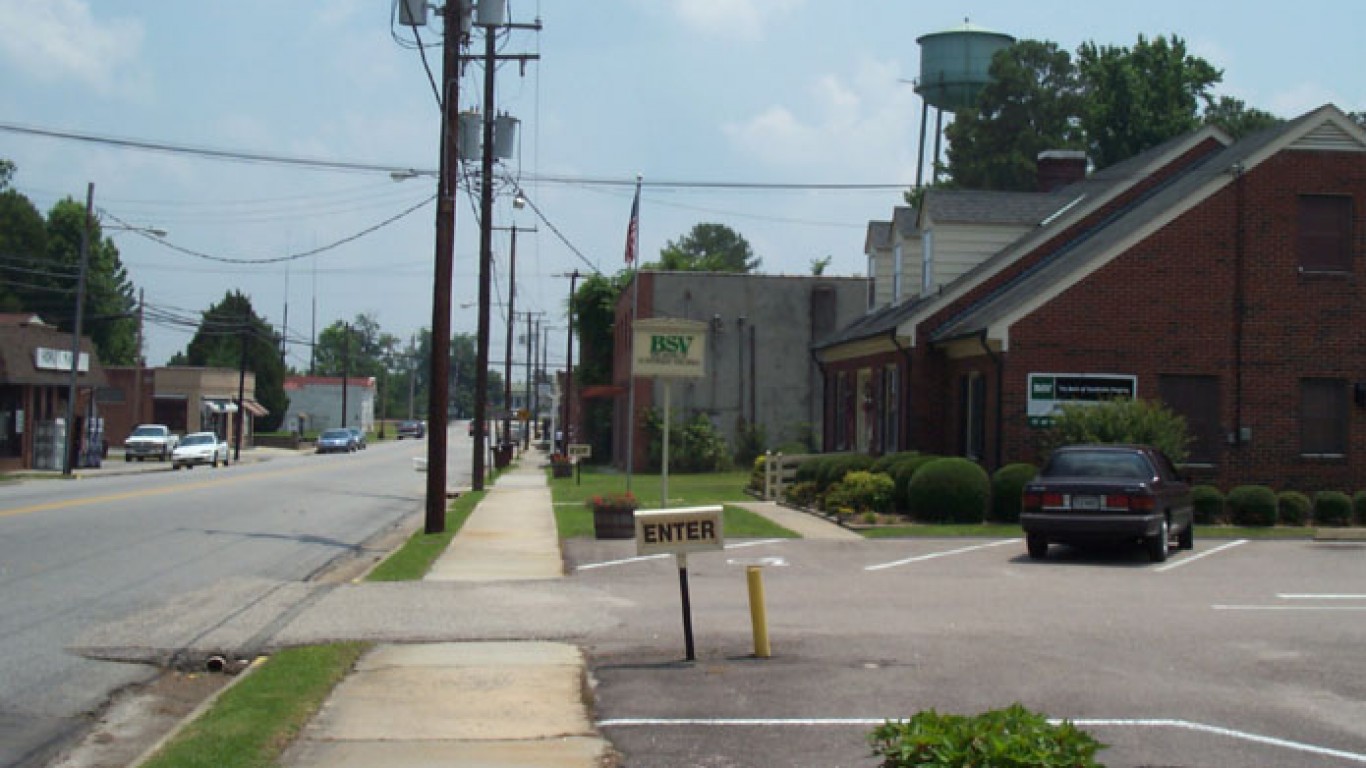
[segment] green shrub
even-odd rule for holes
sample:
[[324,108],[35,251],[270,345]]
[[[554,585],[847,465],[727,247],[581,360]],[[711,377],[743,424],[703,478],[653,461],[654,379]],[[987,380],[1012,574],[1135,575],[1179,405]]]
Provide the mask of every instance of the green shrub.
[[911,478],[908,488],[911,514],[917,519],[926,522],[959,523],[980,523],[984,521],[990,498],[990,481],[985,470],[975,463],[965,458],[952,457],[933,460],[920,467]]
[[1257,485],[1243,485],[1231,490],[1225,500],[1230,520],[1234,525],[1253,527],[1270,527],[1276,525],[1277,501],[1275,493],[1269,487]]
[[1354,513],[1354,521],[1356,526],[1366,526],[1366,490],[1357,491],[1353,499]]
[[815,483],[810,481],[796,482],[785,490],[785,499],[791,503],[802,507],[813,508],[817,507],[819,496]]
[[[670,472],[683,473],[697,473],[727,471],[732,467],[731,454],[723,437],[705,414],[698,413],[690,419],[678,421],[670,426],[669,452]],[[646,413],[645,426],[649,442],[649,458],[652,471],[659,471],[662,466],[663,420],[657,411],[652,410]]]
[[997,522],[1013,523],[1019,521],[1024,486],[1034,478],[1038,469],[1031,463],[1011,463],[1000,468],[991,477],[991,507],[990,520]]
[[1313,517],[1316,525],[1321,526],[1343,527],[1351,524],[1352,516],[1352,500],[1344,493],[1337,491],[1321,491],[1315,494],[1313,501]]
[[896,466],[905,461],[922,455],[916,451],[904,451],[906,452],[889,453],[877,458],[871,467],[870,471],[892,475],[892,471]]
[[1285,491],[1277,494],[1277,517],[1280,524],[1288,526],[1303,526],[1307,523],[1312,506],[1310,499],[1305,494],[1295,491]]
[[1151,445],[1162,451],[1175,463],[1180,464],[1188,454],[1188,446],[1192,440],[1185,419],[1158,401],[1151,401],[1118,399],[1096,404],[1064,404],[1052,427],[1043,434],[1041,439],[1046,452],[1063,445],[1078,443],[1127,443]]
[[1210,525],[1222,523],[1225,518],[1225,498],[1218,488],[1208,485],[1196,485],[1191,488],[1194,519],[1194,523],[1202,525]]
[[973,717],[941,714],[932,709],[920,712],[907,721],[889,721],[873,730],[868,737],[874,756],[882,759],[881,768],[960,768],[964,766],[990,766],[994,768],[1096,768],[1095,754],[1106,746],[1069,722],[1052,725],[1044,716],[1030,711],[1018,703],[1007,708],[990,711]]
[[736,466],[746,466],[759,457],[763,455],[767,441],[766,431],[762,425],[748,423],[743,417],[738,417],[736,422],[734,462]]
[[876,513],[885,513],[891,510],[893,487],[893,482],[887,475],[865,471],[855,471],[847,474],[842,481],[832,485],[825,498],[825,506],[833,511],[847,509],[855,513],[871,512]]
[[901,511],[909,512],[911,508],[909,485],[916,472],[925,465],[943,457],[932,454],[917,454],[900,460],[894,465],[891,474],[895,485],[894,494],[894,508]]
[[751,472],[748,484],[748,489],[759,493],[763,493],[765,476],[766,460],[766,455],[759,455],[753,459]]

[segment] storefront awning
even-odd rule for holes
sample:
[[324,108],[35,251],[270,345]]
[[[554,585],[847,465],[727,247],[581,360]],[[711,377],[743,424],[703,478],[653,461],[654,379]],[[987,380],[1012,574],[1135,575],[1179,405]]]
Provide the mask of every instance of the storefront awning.
[[269,414],[268,410],[253,399],[248,398],[243,401],[243,409],[254,417],[263,417]]
[[205,410],[215,414],[236,413],[238,409],[236,404],[226,400],[204,398],[202,402]]

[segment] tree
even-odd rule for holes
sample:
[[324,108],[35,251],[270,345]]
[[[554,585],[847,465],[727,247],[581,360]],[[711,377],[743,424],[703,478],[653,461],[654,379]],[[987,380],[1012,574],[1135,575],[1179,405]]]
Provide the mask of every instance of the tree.
[[1031,191],[1037,188],[1036,167],[1038,153],[1047,150],[1084,148],[1084,141],[1078,117],[1083,109],[1079,77],[1069,54],[1051,42],[1023,40],[995,54],[990,66],[991,83],[982,91],[977,106],[958,115],[945,132],[949,142],[948,157],[952,186],[971,189]]
[[244,337],[246,342],[245,367],[256,375],[256,398],[270,413],[261,418],[258,425],[259,431],[274,431],[280,427],[290,402],[284,391],[285,367],[279,355],[280,338],[267,322],[254,312],[249,298],[239,292],[229,291],[221,302],[210,307],[204,314],[199,327],[183,354],[175,357],[171,364],[238,369],[242,363]]
[[1202,59],[1187,54],[1184,41],[1179,37],[1156,37],[1150,42],[1141,34],[1133,49],[1084,43],[1078,50],[1077,63],[1085,95],[1085,107],[1081,115],[1081,124],[1086,134],[1090,159],[1100,169],[1133,156],[1168,139],[1193,130],[1200,125],[1200,105],[1210,105],[1210,88],[1222,80],[1221,72]]
[[1247,107],[1242,100],[1226,96],[1222,96],[1206,108],[1203,119],[1205,123],[1217,126],[1236,140],[1275,125],[1281,121],[1269,112]]
[[[114,242],[103,236],[97,220],[90,223],[89,246],[82,332],[91,338],[103,365],[134,365],[137,360],[137,332],[134,291]],[[40,290],[29,296],[29,302],[48,307],[59,328],[68,332],[73,329],[81,246],[86,217],[85,206],[68,197],[56,203],[48,214],[45,258],[42,271],[32,276]]]
[[828,255],[820,259],[812,259],[810,263],[811,273],[814,276],[822,276],[833,260],[833,255]]
[[[30,305],[41,277],[43,257],[46,252],[47,229],[43,216],[27,197],[13,190],[0,191],[0,311],[9,312],[28,311],[42,313],[39,307]],[[49,305],[44,302],[43,310]]]
[[[572,298],[572,310],[579,349],[579,365],[574,372],[574,387],[577,392],[583,385],[612,383],[613,370],[615,309],[618,298],[631,279],[630,271],[623,271],[612,277],[600,274],[591,275],[581,283]],[[590,443],[595,460],[608,461],[612,454],[612,414],[610,401],[594,400],[586,403],[581,419],[582,433],[575,436],[576,441]]]
[[690,233],[676,241],[671,241],[661,250],[659,263],[648,264],[645,268],[674,271],[698,271],[751,273],[759,267],[761,259],[755,256],[748,242],[739,234],[725,225],[712,223],[701,223],[694,226]]

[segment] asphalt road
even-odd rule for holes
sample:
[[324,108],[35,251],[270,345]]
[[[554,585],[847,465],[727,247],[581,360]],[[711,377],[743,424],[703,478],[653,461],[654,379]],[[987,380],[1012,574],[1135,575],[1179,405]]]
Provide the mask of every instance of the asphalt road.
[[[781,541],[688,558],[698,661],[685,664],[678,579],[672,559],[632,560],[629,544],[571,541],[568,552],[580,587],[611,594],[619,624],[585,645],[590,658],[599,727],[634,768],[690,766],[874,766],[865,735],[885,719],[904,719],[924,708],[969,715],[1019,702],[1050,717],[1073,719],[1110,747],[1098,756],[1108,766],[1337,766],[1366,764],[1366,544],[1199,541],[1194,552],[1175,553],[1167,564],[1151,564],[1140,550],[1083,554],[1057,546],[1047,562],[1029,561],[1022,540],[947,539],[851,542]],[[773,658],[754,659],[744,565],[768,559],[764,571]]]
[[[342,558],[360,555],[366,540],[421,512],[426,478],[414,470],[413,457],[425,455],[426,441],[372,443],[367,451],[337,455],[273,453],[267,461],[245,461],[227,468],[171,471],[164,465],[132,465],[143,472],[70,481],[34,480],[0,486],[0,767],[38,766],[86,725],[86,717],[120,687],[152,679],[159,669],[143,664],[116,663],[82,657],[76,647],[87,630],[166,604],[177,596],[244,580],[303,582]],[[452,488],[469,482],[468,441],[462,428],[450,430],[448,483]],[[108,470],[126,469],[116,456]]]

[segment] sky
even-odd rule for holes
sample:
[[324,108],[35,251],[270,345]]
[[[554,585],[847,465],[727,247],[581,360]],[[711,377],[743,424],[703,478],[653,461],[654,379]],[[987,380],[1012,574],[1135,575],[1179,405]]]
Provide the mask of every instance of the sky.
[[[702,222],[724,223],[747,239],[768,274],[810,274],[812,262],[830,257],[826,274],[863,275],[866,222],[887,219],[915,178],[921,104],[911,84],[920,71],[917,37],[964,24],[1055,43],[1073,53],[1083,42],[1130,47],[1139,36],[1175,35],[1225,74],[1215,91],[1289,119],[1330,101],[1347,111],[1366,110],[1366,6],[1355,0],[1076,3],[1070,0],[956,2],[757,0],[508,0],[511,21],[542,26],[499,36],[499,53],[537,55],[523,67],[509,60],[496,69],[495,109],[521,120],[516,155],[504,164],[536,208],[513,208],[511,184],[500,184],[495,202],[493,360],[503,359],[511,227],[537,230],[517,233],[515,311],[541,313],[551,365],[562,367],[568,272],[620,271],[635,179],[641,176],[640,254],[646,262]],[[45,212],[61,198],[82,199],[93,182],[97,209],[148,309],[145,355],[156,366],[186,348],[194,330],[166,318],[195,317],[235,289],[249,296],[258,315],[304,342],[326,326],[365,314],[401,340],[431,325],[435,207],[440,111],[411,30],[394,22],[392,0],[184,2],[180,0],[0,0],[0,127],[0,156],[17,164],[14,186]],[[474,333],[477,326],[478,198],[461,192],[456,219],[452,333]],[[344,170],[166,152],[32,134],[33,129],[182,147],[365,166]],[[483,69],[471,62],[459,83],[462,110],[481,106]],[[441,23],[418,29],[432,71],[439,77]],[[286,362],[306,373],[309,347],[293,344]],[[112,226],[164,229],[163,242]],[[396,182],[390,172],[402,168],[427,173]]]

